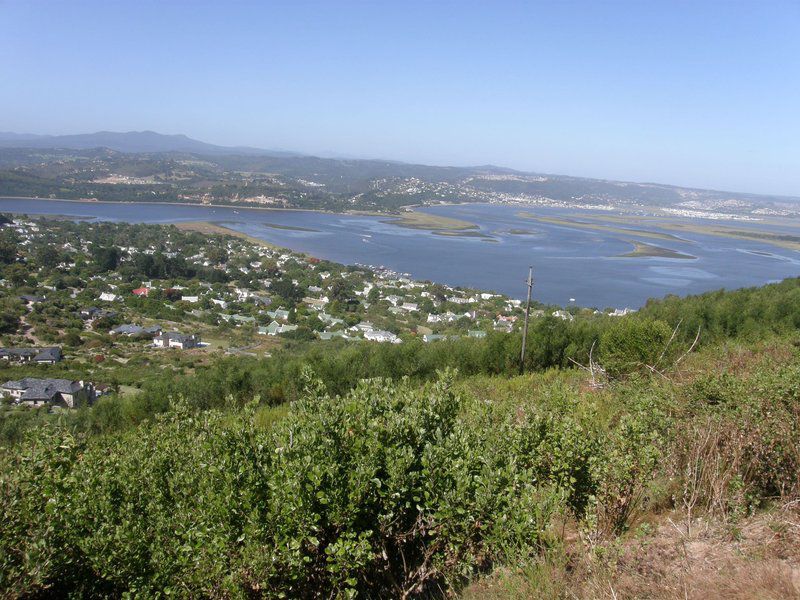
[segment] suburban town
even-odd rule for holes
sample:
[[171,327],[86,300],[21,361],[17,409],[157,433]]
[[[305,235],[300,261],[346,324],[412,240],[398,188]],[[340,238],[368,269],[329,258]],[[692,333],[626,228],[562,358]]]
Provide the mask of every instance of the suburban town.
[[[417,340],[425,344],[518,331],[525,311],[521,301],[493,293],[418,281],[386,269],[362,266],[345,266],[277,248],[255,240],[221,234],[206,235],[172,226],[144,225],[8,217],[0,230],[0,258],[4,265],[0,300],[3,306],[2,336],[0,390],[7,403],[14,405],[67,409],[91,402],[101,395],[133,393],[154,368],[184,369],[188,365],[209,363],[219,356],[236,355],[269,359],[273,350],[316,342],[397,344]],[[535,305],[529,316],[572,320],[576,315],[594,316],[598,311],[550,308]],[[627,312],[617,310],[608,314],[619,316]]]

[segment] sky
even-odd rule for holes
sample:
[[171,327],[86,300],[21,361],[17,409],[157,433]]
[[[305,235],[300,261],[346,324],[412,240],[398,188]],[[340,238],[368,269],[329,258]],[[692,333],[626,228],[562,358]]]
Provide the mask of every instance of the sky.
[[243,145],[346,157],[381,158],[442,165],[499,165],[528,171],[800,196],[800,1],[565,0],[544,2],[460,1],[324,2],[82,1],[0,0],[0,131],[48,134],[143,130],[177,133],[221,145]]

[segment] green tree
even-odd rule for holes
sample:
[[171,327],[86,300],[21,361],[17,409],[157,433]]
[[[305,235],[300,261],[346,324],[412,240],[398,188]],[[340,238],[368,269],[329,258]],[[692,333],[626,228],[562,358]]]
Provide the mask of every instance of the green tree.
[[103,271],[112,271],[116,269],[120,261],[122,253],[117,247],[101,247],[103,246],[93,248],[93,258],[96,265]]

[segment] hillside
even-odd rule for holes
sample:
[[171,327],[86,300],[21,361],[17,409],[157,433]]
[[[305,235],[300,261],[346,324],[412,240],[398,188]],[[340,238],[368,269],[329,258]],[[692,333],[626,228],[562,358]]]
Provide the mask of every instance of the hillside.
[[625,182],[516,171],[496,166],[454,167],[432,166],[383,160],[325,158],[250,148],[222,147],[194,140],[182,135],[168,136],[151,132],[102,133],[68,136],[40,136],[0,134],[0,196],[8,196],[148,202],[152,201],[226,204],[311,209],[396,211],[406,206],[435,204],[442,202],[485,202],[575,208],[597,208],[658,215],[664,209],[689,216],[800,216],[800,199],[794,198],[686,188],[661,184]]
[[[139,278],[138,268],[182,283],[214,276],[209,295],[223,293],[227,264],[245,266],[236,257],[255,251],[246,241],[219,235],[204,237],[151,226],[37,223],[30,245],[0,246],[5,280],[13,285],[2,300],[42,335],[64,325],[72,331],[70,356],[57,365],[0,365],[8,378],[106,373],[144,382],[134,394],[119,390],[74,409],[28,408],[7,401],[0,414],[5,447],[0,457],[0,596],[12,598],[66,594],[74,596],[289,597],[703,598],[724,590],[728,598],[797,598],[800,482],[800,338],[800,279],[763,287],[651,301],[640,312],[620,317],[582,312],[569,321],[546,315],[533,320],[525,356],[527,375],[518,376],[521,337],[518,329],[426,343],[406,333],[402,343],[295,340],[270,346],[268,354],[226,356],[195,349],[159,350],[90,330],[74,331],[74,302],[91,297],[116,276]],[[293,287],[311,285],[300,277],[323,270],[337,280],[369,277],[344,267],[277,255],[265,271],[273,297],[300,304]],[[196,323],[189,304],[155,292],[125,301],[124,314],[167,316]],[[50,282],[68,260],[81,266],[55,290],[88,287],[89,295],[55,294],[26,309],[14,304],[21,288],[35,281]],[[104,244],[136,227],[142,250],[163,242],[162,257],[126,247],[123,261]],[[98,247],[85,259],[76,245],[62,257],[44,249],[74,231]],[[169,260],[170,243],[190,248],[195,261],[215,256],[206,268]],[[6,318],[1,326],[16,332],[21,323]],[[387,295],[395,288],[374,286]]]

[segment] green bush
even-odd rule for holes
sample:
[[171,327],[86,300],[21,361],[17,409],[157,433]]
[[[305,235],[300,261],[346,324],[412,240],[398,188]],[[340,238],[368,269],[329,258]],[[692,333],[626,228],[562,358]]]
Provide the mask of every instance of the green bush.
[[185,405],[134,430],[112,436],[76,438],[62,429],[39,427],[3,465],[0,486],[0,587],[13,597],[56,590],[84,595],[133,593],[147,595],[172,593],[184,596],[254,596],[415,595],[448,586],[497,561],[534,553],[545,543],[549,521],[574,486],[571,445],[564,446],[559,418],[537,416],[523,422],[496,414],[490,405],[454,394],[447,378],[420,388],[379,380],[365,381],[345,397],[329,397],[317,382],[271,429],[256,426],[254,408],[233,417],[218,412],[192,413]]
[[660,368],[669,363],[668,358],[670,349],[668,345],[672,330],[665,322],[646,318],[621,318],[615,324],[604,331],[601,338],[600,351],[600,362],[610,377],[617,378],[637,373],[648,373],[648,367]]

